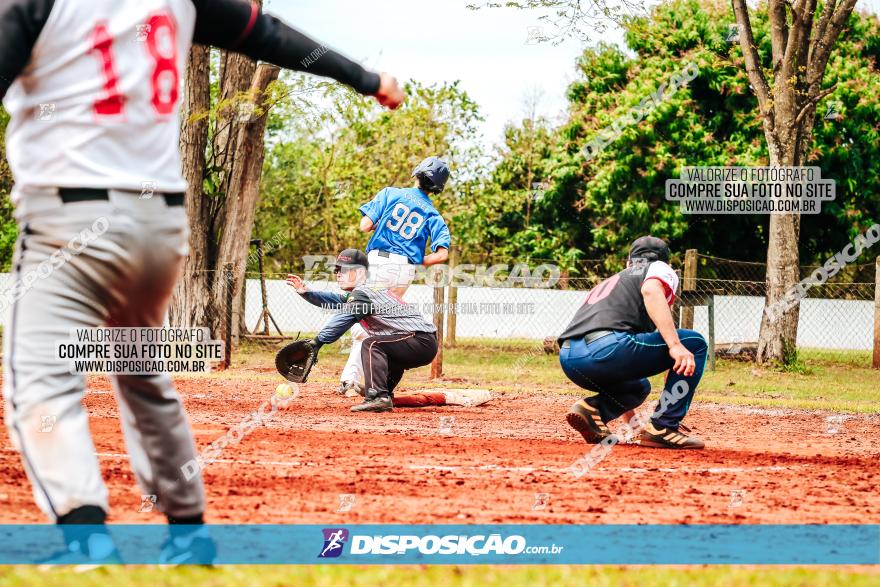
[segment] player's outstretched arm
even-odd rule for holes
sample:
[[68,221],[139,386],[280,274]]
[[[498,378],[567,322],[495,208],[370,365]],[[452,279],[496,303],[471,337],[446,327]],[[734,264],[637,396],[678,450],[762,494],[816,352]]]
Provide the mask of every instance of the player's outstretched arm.
[[331,292],[315,291],[310,290],[301,277],[289,273],[286,283],[293,288],[303,299],[312,304],[323,308],[336,309],[342,307],[345,302],[345,297],[339,294]]
[[343,336],[358,320],[353,314],[343,312],[332,317],[316,336],[315,340],[322,345],[331,344]]
[[51,12],[53,2],[45,0],[0,0],[0,101],[4,98],[9,88],[30,61],[32,50]]
[[368,71],[360,65],[287,25],[272,15],[262,13],[258,6],[244,0],[193,0],[197,10],[197,15],[194,42],[220,47],[294,71],[302,71],[333,79],[350,86],[361,94],[373,96],[384,106],[394,109],[404,101],[405,95],[392,76]]

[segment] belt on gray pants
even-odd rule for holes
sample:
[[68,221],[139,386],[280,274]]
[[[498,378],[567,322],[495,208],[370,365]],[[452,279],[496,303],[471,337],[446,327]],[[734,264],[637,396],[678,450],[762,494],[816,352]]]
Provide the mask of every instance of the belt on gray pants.
[[[79,188],[59,188],[58,194],[64,204],[70,203],[90,201],[109,201],[109,190],[105,189]],[[156,194],[164,197],[167,206],[171,207],[184,206],[184,193],[161,193],[163,194]]]
[[[584,341],[587,345],[604,337],[615,333],[615,331],[607,330],[598,330],[587,333],[583,338]],[[570,339],[563,341],[562,348],[570,348]]]

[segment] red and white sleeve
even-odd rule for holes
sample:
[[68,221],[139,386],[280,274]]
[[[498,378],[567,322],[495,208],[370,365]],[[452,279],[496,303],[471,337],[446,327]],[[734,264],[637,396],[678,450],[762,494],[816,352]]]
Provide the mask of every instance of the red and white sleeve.
[[651,263],[646,272],[645,281],[652,279],[656,279],[663,284],[667,301],[671,306],[674,302],[676,297],[675,292],[678,290],[679,278],[675,271],[667,263],[660,261],[656,261]]

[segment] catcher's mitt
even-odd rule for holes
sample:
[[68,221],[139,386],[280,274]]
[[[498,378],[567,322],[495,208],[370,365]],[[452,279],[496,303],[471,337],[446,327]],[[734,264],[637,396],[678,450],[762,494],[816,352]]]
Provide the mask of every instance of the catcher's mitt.
[[320,345],[310,339],[302,339],[294,342],[286,346],[277,353],[275,361],[276,368],[281,375],[291,382],[302,383],[306,381],[310,371],[317,360],[318,350]]

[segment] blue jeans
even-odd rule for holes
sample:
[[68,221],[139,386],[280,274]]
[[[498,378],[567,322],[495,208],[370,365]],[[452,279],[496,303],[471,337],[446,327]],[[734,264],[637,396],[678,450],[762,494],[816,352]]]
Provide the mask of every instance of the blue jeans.
[[585,401],[598,409],[603,421],[608,422],[641,405],[650,393],[649,377],[668,371],[660,403],[651,420],[657,428],[677,428],[689,409],[694,393],[703,373],[707,357],[707,344],[701,334],[691,330],[678,329],[678,335],[682,343],[695,357],[696,368],[692,376],[686,377],[671,371],[674,362],[669,355],[669,350],[659,332],[632,334],[618,331],[586,345],[582,338],[569,340],[560,351],[560,364],[567,377],[581,387],[598,393]]

